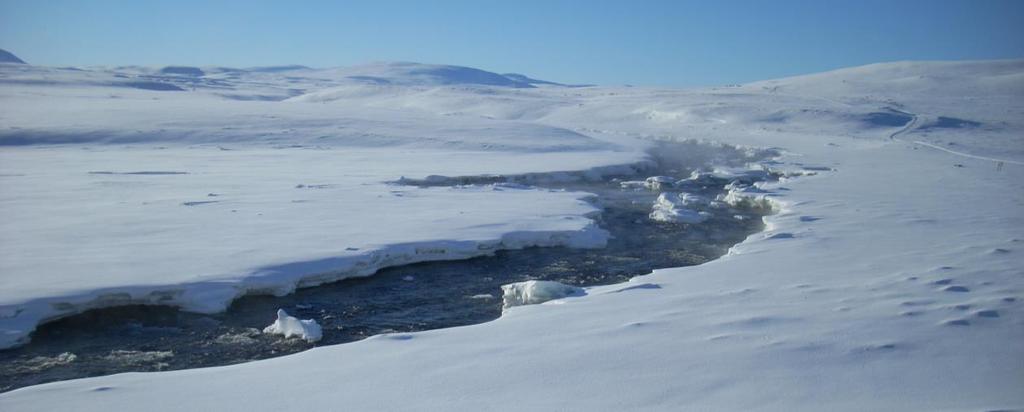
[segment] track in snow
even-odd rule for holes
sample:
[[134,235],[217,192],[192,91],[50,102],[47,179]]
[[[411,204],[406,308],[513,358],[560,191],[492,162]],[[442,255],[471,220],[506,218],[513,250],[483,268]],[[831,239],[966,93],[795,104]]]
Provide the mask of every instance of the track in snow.
[[916,114],[900,111],[897,112],[911,116],[911,120],[899,130],[891,134],[889,138],[894,141],[900,141],[917,144],[923,146],[935,149],[955,155],[968,158],[990,161],[1000,163],[1007,163],[1011,164],[1024,165],[1024,162],[1012,160],[1000,159],[970,154],[953,150],[933,144],[916,140],[911,141],[898,139],[899,136],[908,134],[916,128],[919,122],[920,117]]
[[920,141],[910,141],[913,143],[942,151],[959,156],[976,159],[984,160],[1001,163],[1007,163],[1011,164],[1024,165],[1024,162],[1012,160],[1000,159],[982,156],[974,155],[956,151],[933,144]]

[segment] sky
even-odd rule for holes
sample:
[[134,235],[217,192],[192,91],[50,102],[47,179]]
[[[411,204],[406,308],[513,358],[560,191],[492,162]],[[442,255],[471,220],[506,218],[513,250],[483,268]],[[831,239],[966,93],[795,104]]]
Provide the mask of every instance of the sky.
[[67,0],[0,0],[0,46],[32,64],[59,66],[114,65],[182,65],[238,67],[295,64],[317,67],[343,66],[375,61],[409,61],[470,66],[497,72],[515,72],[558,82],[613,85],[688,86],[733,84],[886,61],[1024,58],[1024,0],[835,0],[687,1],[683,0],[587,1],[477,0],[367,1]]

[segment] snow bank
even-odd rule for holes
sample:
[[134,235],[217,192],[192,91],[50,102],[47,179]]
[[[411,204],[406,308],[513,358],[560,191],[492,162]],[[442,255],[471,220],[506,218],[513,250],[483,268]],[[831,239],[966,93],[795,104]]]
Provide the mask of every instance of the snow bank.
[[277,318],[275,322],[263,329],[263,333],[268,334],[283,335],[285,338],[298,337],[311,343],[319,341],[322,337],[322,330],[320,325],[313,319],[303,320],[288,315],[284,309],[277,310]]
[[235,298],[250,294],[285,295],[296,289],[352,277],[367,276],[384,267],[427,261],[462,259],[491,254],[498,250],[536,246],[603,247],[608,235],[589,218],[600,210],[585,200],[590,194],[499,185],[421,188],[382,183],[404,174],[427,176],[441,164],[455,176],[488,169],[513,175],[526,171],[590,165],[602,162],[619,164],[620,154],[543,153],[531,155],[504,152],[476,153],[424,150],[412,152],[380,149],[316,150],[250,148],[244,149],[139,147],[87,150],[58,147],[0,149],[0,208],[5,218],[0,221],[0,274],[0,348],[24,343],[37,324],[91,309],[130,304],[167,305],[205,314],[223,311]]
[[538,304],[552,300],[559,299],[571,296],[580,296],[586,293],[579,287],[563,284],[555,281],[533,280],[514,283],[502,286],[503,294],[502,298],[503,302],[503,309],[507,309],[516,306]]

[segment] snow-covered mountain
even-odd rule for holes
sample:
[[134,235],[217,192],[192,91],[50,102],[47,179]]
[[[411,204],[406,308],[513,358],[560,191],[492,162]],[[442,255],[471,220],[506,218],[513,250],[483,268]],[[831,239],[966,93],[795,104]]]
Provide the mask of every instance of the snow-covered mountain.
[[532,173],[555,181],[636,172],[656,140],[706,140],[702,155],[713,161],[722,144],[774,149],[780,156],[753,166],[782,172],[787,178],[734,196],[755,196],[777,209],[760,232],[733,248],[726,257],[700,266],[660,270],[625,284],[591,288],[583,296],[513,308],[495,322],[470,327],[391,335],[231,367],[101,377],[26,388],[0,395],[0,410],[79,409],[271,409],[306,408],[369,410],[896,410],[987,410],[1024,408],[1024,307],[1022,238],[1024,186],[1024,60],[1003,61],[886,63],[736,86],[681,90],[632,87],[569,87],[457,66],[387,63],[324,70],[297,66],[252,69],[166,67],[64,68],[12,65],[0,66],[0,334],[4,346],[23,343],[38,323],[96,307],[140,303],[175,305],[192,311],[215,312],[247,292],[280,294],[337,277],[365,275],[382,266],[434,259],[470,257],[498,248],[541,246],[597,247],[604,241],[583,193],[477,186],[404,189],[384,182],[405,178]]
[[25,62],[13,54],[5,50],[0,49],[0,63],[8,63],[21,64],[25,64]]

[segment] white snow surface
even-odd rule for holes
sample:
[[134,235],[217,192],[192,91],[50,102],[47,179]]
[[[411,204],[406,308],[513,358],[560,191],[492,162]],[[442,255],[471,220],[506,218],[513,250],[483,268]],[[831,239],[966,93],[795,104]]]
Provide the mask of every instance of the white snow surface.
[[[390,334],[273,359],[223,367],[141,374],[133,373],[47,384],[0,394],[0,410],[201,410],[277,410],[293,408],[371,410],[1024,410],[1024,214],[1024,61],[887,63],[732,87],[693,89],[518,87],[413,80],[376,84],[333,77],[330,70],[208,72],[193,83],[171,79],[185,91],[142,90],[116,83],[152,75],[153,68],[105,68],[81,72],[21,65],[2,68],[0,133],[0,155],[3,328],[12,328],[26,312],[40,321],[70,296],[111,299],[181,285],[183,296],[260,288],[283,294],[307,274],[385,258],[376,250],[411,257],[416,246],[447,244],[445,258],[467,256],[481,244],[504,248],[509,233],[527,233],[512,244],[564,244],[580,232],[600,238],[584,215],[596,211],[577,194],[493,187],[415,189],[379,183],[394,178],[585,170],[637,161],[645,139],[699,139],[779,150],[782,156],[763,165],[791,176],[775,184],[733,189],[733,198],[756,196],[776,209],[765,227],[719,259],[699,266],[659,270],[623,284],[597,287],[561,304],[520,306],[487,324],[407,334]],[[183,171],[184,175],[88,174],[92,172]],[[167,293],[176,305],[196,301],[226,302],[228,297],[186,299]],[[221,193],[224,202],[182,206]]]
[[270,334],[282,335],[286,338],[297,337],[312,343],[322,339],[322,328],[315,320],[311,319],[304,320],[291,316],[283,309],[278,309],[276,321],[263,329],[263,333]]
[[[223,151],[216,148],[100,147],[96,148],[33,146],[2,149],[0,156],[3,210],[0,269],[4,276],[0,296],[0,343],[9,346],[23,341],[39,321],[96,307],[133,303],[173,304],[191,311],[210,313],[224,310],[233,299],[244,294],[287,294],[296,288],[354,276],[367,276],[382,267],[427,260],[458,259],[493,253],[496,249],[560,245],[594,247],[603,245],[606,234],[586,216],[597,211],[578,193],[493,186],[418,188],[384,183],[404,175],[424,175],[444,164],[455,176],[478,170],[497,173],[521,171],[543,157],[558,165],[574,164],[583,169],[593,160],[555,154],[526,159],[520,154],[452,152],[434,150],[400,151],[361,148],[320,150],[251,148]],[[595,158],[616,158],[618,153],[595,153]],[[458,166],[478,161],[487,162],[485,166]]]

